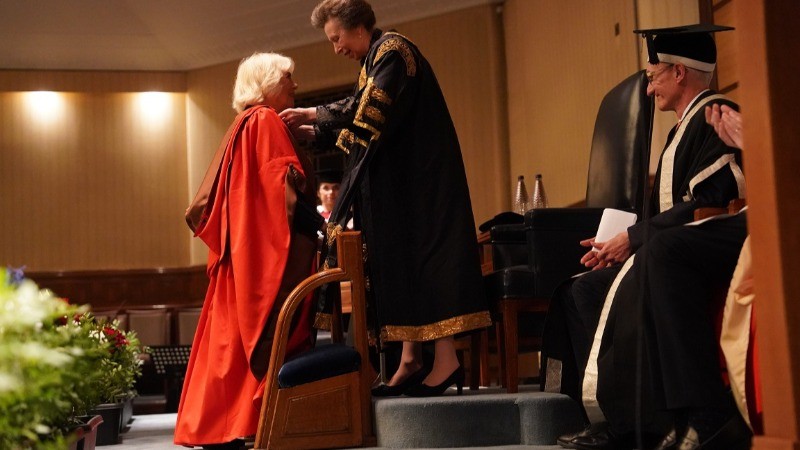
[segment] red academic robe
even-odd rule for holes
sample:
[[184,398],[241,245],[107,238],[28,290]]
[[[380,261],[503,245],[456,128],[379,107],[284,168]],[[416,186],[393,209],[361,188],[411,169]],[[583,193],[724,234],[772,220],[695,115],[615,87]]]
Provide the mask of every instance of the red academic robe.
[[[209,246],[208,273],[210,281],[194,341],[179,407],[174,442],[179,445],[224,443],[256,432],[263,389],[263,378],[269,356],[268,320],[274,321],[281,302],[285,299],[286,287],[281,288],[285,273],[296,272],[291,266],[301,260],[308,263],[301,272],[312,274],[313,249],[306,258],[298,258],[290,224],[293,211],[287,192],[287,174],[292,166],[304,175],[303,166],[293,146],[288,130],[273,109],[257,105],[239,115],[229,131],[220,166],[200,222],[196,224],[196,234]],[[288,348],[289,355],[311,347],[311,302],[308,298],[301,310],[301,318],[291,333]]]

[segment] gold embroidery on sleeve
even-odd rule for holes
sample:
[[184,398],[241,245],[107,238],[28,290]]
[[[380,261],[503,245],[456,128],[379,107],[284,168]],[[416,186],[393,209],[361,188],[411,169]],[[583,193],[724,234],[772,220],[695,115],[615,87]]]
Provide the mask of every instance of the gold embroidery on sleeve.
[[360,90],[364,88],[367,82],[367,78],[366,67],[364,64],[361,69],[359,76],[358,85],[358,89]]
[[349,130],[345,129],[339,133],[337,141],[336,146],[349,155],[351,149],[353,145],[358,145],[366,148],[368,144],[367,142],[359,138],[353,133]]
[[385,117],[381,108],[389,105],[393,102],[386,92],[376,86],[374,82],[374,77],[370,77],[364,90],[362,93],[353,123],[356,125],[369,131],[373,134],[371,140],[375,140],[380,137],[381,131],[378,127],[385,122]]
[[342,226],[333,222],[328,222],[326,231],[327,237],[327,244],[329,247],[333,245],[334,241],[336,240],[343,230]]
[[396,51],[401,55],[405,62],[406,66],[406,74],[413,77],[416,73],[416,62],[410,48],[402,39],[394,38],[389,38],[381,44],[372,63],[375,64],[386,54],[391,51]]
[[371,106],[367,106],[364,111],[364,114],[371,119],[379,123],[384,123],[385,119],[382,114],[380,110],[376,108]]

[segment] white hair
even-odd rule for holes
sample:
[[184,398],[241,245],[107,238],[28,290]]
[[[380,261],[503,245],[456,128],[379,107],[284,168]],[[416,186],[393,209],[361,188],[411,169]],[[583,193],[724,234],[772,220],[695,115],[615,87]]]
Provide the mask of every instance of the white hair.
[[686,67],[688,73],[691,73],[694,78],[706,88],[710,86],[713,76],[713,70],[709,72],[704,71],[697,69]]
[[243,59],[238,68],[236,80],[234,85],[232,106],[238,113],[250,106],[262,103],[277,91],[280,79],[287,73],[292,73],[294,69],[294,63],[292,59],[283,55],[275,53],[255,53],[250,57]]

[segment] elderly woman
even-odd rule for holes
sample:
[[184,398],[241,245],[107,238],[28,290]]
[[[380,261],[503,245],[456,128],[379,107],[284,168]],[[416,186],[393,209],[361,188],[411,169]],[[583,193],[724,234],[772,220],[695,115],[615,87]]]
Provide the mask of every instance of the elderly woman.
[[[209,246],[208,273],[210,281],[194,341],[180,403],[174,441],[180,445],[198,445],[215,449],[239,449],[239,438],[255,434],[277,312],[290,289],[313,271],[313,259],[316,249],[316,234],[323,220],[314,210],[313,182],[305,183],[312,171],[304,157],[295,149],[290,132],[278,116],[279,112],[293,105],[297,86],[292,79],[294,65],[291,59],[277,54],[257,53],[241,62],[234,87],[233,107],[239,113],[222,142],[193,203],[186,212],[187,224]],[[291,332],[288,352],[292,354],[310,348],[312,324],[311,301],[301,307],[301,317]]]
[[[409,39],[393,31],[385,32],[374,27],[376,20],[371,6],[363,0],[324,0],[314,10],[311,18],[313,26],[323,29],[336,54],[361,62],[362,68],[353,96],[332,104],[313,108],[286,110],[280,115],[298,137],[314,138],[318,144],[333,143],[348,155],[348,168],[337,203],[328,224],[328,236],[335,236],[353,204],[357,228],[363,230],[368,256],[367,265],[372,299],[377,310],[378,334],[383,341],[403,341],[401,364],[388,383],[373,390],[375,396],[438,396],[454,383],[460,390],[465,374],[456,357],[454,335],[488,326],[490,321],[480,270],[474,221],[465,172],[457,136],[442,93],[429,63]],[[434,363],[429,373],[422,365],[421,342],[434,341]]]

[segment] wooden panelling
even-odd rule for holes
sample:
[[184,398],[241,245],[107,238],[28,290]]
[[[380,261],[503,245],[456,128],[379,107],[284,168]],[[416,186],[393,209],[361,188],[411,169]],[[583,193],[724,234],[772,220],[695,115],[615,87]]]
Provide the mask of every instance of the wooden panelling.
[[[736,50],[736,45],[741,36],[739,31],[735,30],[730,32],[715,33],[715,39],[717,47],[717,89],[721,92],[725,93],[730,96],[732,91],[738,83],[738,53]],[[734,1],[727,2],[718,4],[713,10],[713,23],[723,25],[737,27],[736,15],[734,13]]]
[[633,2],[623,0],[598,2],[588,1],[561,2],[549,1],[507,0],[504,13],[507,68],[510,151],[510,172],[504,188],[509,198],[517,175],[524,175],[532,181],[534,174],[541,172],[551,206],[563,206],[581,200],[585,195],[590,147],[597,110],[604,95],[615,85],[638,69],[635,35],[631,32],[635,26]]
[[739,65],[741,106],[743,114],[744,163],[748,181],[748,226],[751,233],[754,299],[754,313],[756,317],[758,357],[764,414],[764,436],[756,436],[753,447],[757,450],[795,450],[800,448],[800,325],[800,303],[797,296],[800,291],[800,258],[800,184],[796,181],[800,165],[800,129],[797,125],[800,84],[796,76],[800,71],[800,40],[796,38],[800,6],[800,1],[736,0],[734,5],[740,38],[734,47],[744,64]]
[[48,91],[71,92],[135,92],[148,91],[171,92],[186,92],[186,72],[114,72],[92,71],[54,71],[12,70],[0,70],[0,91]]
[[82,270],[185,266],[188,262],[188,231],[181,219],[187,196],[186,163],[185,93],[49,92],[0,92],[0,248],[0,263],[26,267],[30,270]]
[[68,299],[72,304],[90,304],[93,310],[118,310],[157,305],[169,305],[174,306],[202,304],[208,284],[205,265],[184,268],[172,269],[146,269],[126,270],[31,272],[26,273],[27,277],[37,282],[41,288],[48,288],[60,297]]
[[430,63],[440,84],[457,131],[464,160],[476,224],[486,221],[499,212],[510,208],[508,162],[506,96],[502,19],[494,6],[482,6],[428,19],[397,25],[397,31],[409,37],[419,47]]

